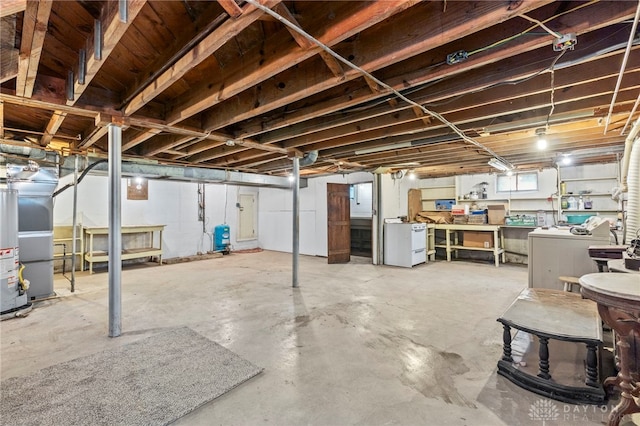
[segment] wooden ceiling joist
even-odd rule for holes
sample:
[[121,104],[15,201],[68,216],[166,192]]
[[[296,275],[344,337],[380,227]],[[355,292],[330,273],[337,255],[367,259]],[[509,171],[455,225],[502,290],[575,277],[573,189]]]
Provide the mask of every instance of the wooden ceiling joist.
[[236,2],[235,0],[218,0],[218,2],[223,8],[231,18],[237,18],[242,15],[243,11],[240,7]]
[[[242,15],[235,19],[224,22],[200,43],[188,52],[173,65],[172,67],[162,74],[130,101],[128,105],[124,108],[125,115],[131,115],[137,111],[182,77],[188,72],[210,56],[228,41],[254,22],[264,13],[251,5],[247,5]],[[272,7],[277,4],[281,0],[268,0],[264,2],[268,7]]]
[[[388,84],[398,90],[427,84],[440,79],[453,77],[459,73],[465,73],[464,84],[477,88],[482,76],[466,78],[466,74],[487,65],[500,62],[502,66],[499,71],[502,75],[502,80],[509,79],[509,70],[514,71],[521,77],[527,74],[520,71],[523,64],[527,64],[532,72],[539,71],[544,65],[521,61],[517,56],[535,49],[549,49],[545,56],[551,58],[556,55],[549,47],[549,41],[545,38],[530,37],[502,45],[500,49],[490,50],[474,55],[459,65],[450,66],[446,64],[435,68],[424,69],[419,67],[413,71],[408,70],[407,64],[403,63],[383,69],[378,76]],[[262,116],[255,120],[249,119],[237,133],[237,137],[254,137],[260,133],[271,132],[283,128],[296,128],[297,133],[315,128],[306,121],[315,119],[319,121],[332,122],[319,117],[365,103],[387,95],[374,95],[366,84],[359,89],[350,88],[347,95],[335,96],[320,102],[314,102],[307,106],[296,108],[294,112],[267,120]],[[630,18],[635,11],[635,6],[630,2],[609,2],[605,4],[595,3],[588,8],[579,10],[569,19],[565,19],[564,31],[569,32],[580,33],[583,40],[584,34],[599,28],[600,26],[589,26],[588,22],[592,22],[597,15],[602,25]],[[594,39],[590,44],[603,48],[609,44],[598,44],[598,39]],[[490,73],[484,72],[484,79],[493,77]],[[293,125],[304,122],[301,130]],[[227,121],[234,121],[231,116]],[[496,40],[486,40],[490,43]]]
[[32,95],[46,33],[53,0],[28,0],[24,14],[21,44],[20,48],[16,86],[16,95],[23,97],[30,98]]
[[[253,56],[244,59],[244,67],[233,75],[226,76],[219,81],[204,81],[199,86],[192,88],[189,94],[174,107],[174,111],[167,117],[167,121],[173,124],[221,103],[225,100],[243,92],[249,88],[276,75],[282,71],[291,68],[321,51],[319,47],[313,47],[308,49],[285,49],[265,59],[260,52],[264,49],[258,48]],[[331,46],[415,4],[414,0],[389,0],[382,2],[353,2],[353,8],[342,16],[336,16],[331,20],[332,24],[331,30],[324,33],[318,39],[325,44]],[[289,86],[301,83],[286,79],[279,84],[273,85],[279,95],[289,91]],[[213,123],[211,115],[207,113],[207,118],[204,127],[211,131],[223,127]],[[251,107],[258,113],[262,106],[256,107],[256,100],[254,94],[249,94]],[[323,21],[318,18],[314,24],[322,28]],[[335,78],[333,73],[329,72],[332,82]],[[265,86],[261,89],[266,91],[269,86]],[[241,104],[245,104],[244,96]],[[238,108],[233,107],[235,113]]]
[[12,15],[21,12],[25,10],[27,6],[27,0],[3,0],[0,4],[0,17],[4,17]]
[[16,15],[11,16],[3,16],[0,20],[0,84],[16,77],[18,73],[19,51],[15,46],[16,28]]
[[[389,19],[378,27],[365,39],[358,42],[358,51],[354,53],[356,65],[370,72],[386,67],[438,46],[443,38],[449,37],[453,39],[465,36],[513,16],[514,12],[506,9],[503,4],[494,2],[479,3],[477,9],[470,9],[470,4],[466,2],[455,2],[437,26],[429,25],[424,21],[429,14],[427,10],[420,10],[415,13],[399,15],[398,21]],[[266,85],[260,92],[260,102],[256,102],[254,94],[250,92],[245,92],[234,98],[232,103],[223,103],[207,110],[203,115],[203,128],[216,129],[263,114],[285,105],[329,89],[335,85],[333,74],[319,69],[317,61],[306,61],[297,67],[283,73],[277,78],[288,82],[285,88]],[[416,29],[410,38],[405,37],[403,33],[398,33],[396,40],[388,34],[395,34],[386,30],[387,26],[410,27]],[[345,80],[351,80],[361,77],[358,71],[350,69],[345,72]],[[539,6],[536,2],[523,2],[518,10],[524,11]],[[421,3],[421,8],[438,7],[436,3]],[[465,19],[465,24],[460,26],[460,19]]]
[[66,117],[67,113],[56,109],[53,113],[46,127],[44,134],[40,139],[39,145],[46,147],[51,141],[57,132]]
[[120,18],[118,11],[118,6],[117,2],[107,2],[106,6],[103,11],[103,16],[100,17],[102,36],[103,44],[100,49],[101,53],[100,57],[96,59],[95,32],[98,29],[94,25],[94,34],[86,40],[86,72],[84,78],[84,83],[80,84],[78,73],[76,70],[75,74],[73,92],[73,99],[67,101],[67,105],[74,105],[82,95],[91,82],[137,16],[140,11],[145,5],[148,0],[127,0],[128,16],[127,22],[123,22]]
[[[341,65],[336,58],[324,51],[319,51],[320,56],[335,76],[342,79],[344,76],[344,72]],[[298,32],[287,26],[287,29],[298,45],[303,49],[310,49],[314,47],[314,44],[307,38]],[[293,24],[297,27],[302,28],[302,27],[284,4],[280,3],[273,8],[273,10],[285,19]]]

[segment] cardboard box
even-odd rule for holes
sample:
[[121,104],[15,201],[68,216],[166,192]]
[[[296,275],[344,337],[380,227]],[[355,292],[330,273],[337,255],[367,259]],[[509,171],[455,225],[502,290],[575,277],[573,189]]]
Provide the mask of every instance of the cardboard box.
[[492,232],[470,231],[463,231],[463,246],[469,247],[492,248],[494,245]]
[[487,205],[488,213],[488,224],[505,224],[505,218],[506,210],[504,205]]

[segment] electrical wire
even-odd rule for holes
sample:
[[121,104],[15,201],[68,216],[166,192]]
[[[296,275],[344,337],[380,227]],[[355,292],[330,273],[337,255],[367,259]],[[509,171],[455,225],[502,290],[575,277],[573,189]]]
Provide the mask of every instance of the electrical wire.
[[530,17],[525,14],[520,14],[522,15],[517,15],[520,17],[530,21],[531,22],[535,23],[546,31],[553,36],[557,38],[563,37],[561,36],[563,35],[559,33],[554,31],[549,28],[542,22],[536,19]]
[[549,128],[549,122],[550,118],[554,111],[555,107],[554,95],[555,93],[555,65],[560,58],[565,54],[567,50],[566,49],[561,51],[561,52],[555,59],[552,63],[550,67],[551,75],[551,82],[550,101],[551,105],[550,110],[547,116],[545,128],[548,130]]
[[613,111],[615,103],[621,84],[627,64],[627,62],[631,49],[640,17],[640,0],[639,0],[629,37],[627,47],[625,52],[616,84],[606,118],[605,123],[604,134],[606,135]]
[[454,131],[461,139],[474,146],[480,149],[508,165],[511,169],[514,166],[507,160],[499,155],[491,149],[476,141],[472,138],[468,136],[459,128],[440,114],[427,108],[416,102],[408,98],[397,90],[374,76],[370,73],[339,55],[326,45],[297,26],[270,9],[254,0],[247,0],[248,3],[259,9],[300,34],[342,63],[370,79],[382,87],[394,93],[397,97],[421,110],[426,114],[440,121]]

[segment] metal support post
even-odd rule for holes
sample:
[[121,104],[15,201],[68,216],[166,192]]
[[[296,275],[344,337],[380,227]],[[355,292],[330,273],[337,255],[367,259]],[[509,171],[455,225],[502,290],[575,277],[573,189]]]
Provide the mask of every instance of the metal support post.
[[73,195],[72,218],[72,247],[71,270],[71,292],[75,292],[75,281],[76,261],[77,241],[76,243],[77,233],[77,196],[78,174],[78,157],[76,154],[74,161],[74,188]]
[[109,337],[118,337],[121,333],[121,272],[122,268],[121,259],[122,240],[121,235],[121,161],[122,129],[118,125],[108,124],[108,146],[109,206],[108,271],[109,293]]
[[299,285],[298,280],[299,254],[299,180],[299,157],[293,157],[293,195],[292,218],[293,225],[292,240],[293,245],[292,250],[293,265],[292,266],[292,287],[296,289]]

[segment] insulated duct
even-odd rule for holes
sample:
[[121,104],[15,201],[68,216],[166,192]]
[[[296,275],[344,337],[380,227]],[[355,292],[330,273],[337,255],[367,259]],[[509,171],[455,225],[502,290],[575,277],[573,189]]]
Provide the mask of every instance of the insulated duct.
[[[47,156],[47,151],[41,149],[24,146],[13,145],[5,144],[0,144],[0,154],[5,154],[14,155],[18,156],[25,157],[32,160],[45,160]],[[55,155],[53,152],[51,156]],[[54,162],[55,160],[53,157],[52,159]]]
[[625,145],[624,150],[622,167],[621,174],[622,191],[625,192],[627,189],[628,179],[630,160],[631,150],[635,140],[638,135],[640,131],[640,119],[638,119],[633,126],[630,131],[625,141]]
[[627,180],[628,186],[627,219],[625,229],[625,241],[629,242],[636,237],[637,232],[640,228],[640,143],[636,140],[631,149],[631,153],[629,157],[629,164]]
[[302,167],[314,164],[316,161],[318,157],[318,150],[314,150],[304,154],[303,158],[299,160],[299,166]]

